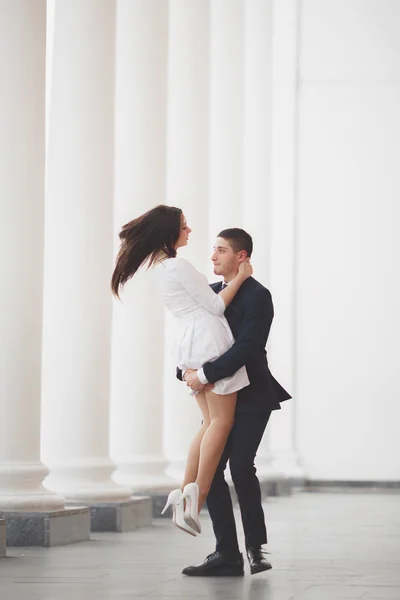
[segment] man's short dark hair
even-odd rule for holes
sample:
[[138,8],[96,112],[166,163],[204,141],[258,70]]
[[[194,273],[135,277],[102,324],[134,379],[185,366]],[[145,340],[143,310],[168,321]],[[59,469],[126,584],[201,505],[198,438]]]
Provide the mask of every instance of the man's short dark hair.
[[250,257],[252,253],[253,249],[253,243],[252,238],[245,230],[238,228],[230,228],[221,231],[217,237],[220,237],[228,241],[235,253],[236,252],[239,252],[244,249],[247,253],[248,257]]

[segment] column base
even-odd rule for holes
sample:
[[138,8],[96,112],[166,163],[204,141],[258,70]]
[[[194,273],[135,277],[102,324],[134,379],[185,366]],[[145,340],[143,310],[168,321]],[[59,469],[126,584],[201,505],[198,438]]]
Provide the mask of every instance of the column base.
[[277,475],[272,477],[259,477],[261,492],[263,500],[269,497],[286,496],[292,495],[293,489],[293,484],[291,479],[286,477]]
[[268,453],[262,460],[258,459],[256,463],[257,471],[257,476],[259,480],[263,500],[272,496],[289,496],[292,492],[292,487],[291,480],[284,471],[279,468],[271,453]]
[[3,511],[0,516],[4,517],[6,524],[6,542],[7,546],[37,546],[48,547],[59,546],[86,540],[90,538],[90,512],[88,507],[78,507],[74,506],[59,511],[39,512],[21,512]]
[[171,518],[172,514],[172,509],[169,509],[165,514],[161,515],[161,511],[162,511],[166,503],[169,493],[173,490],[180,486],[178,485],[180,484],[172,482],[170,485],[164,486],[155,486],[150,488],[137,490],[135,493],[140,497],[144,497],[149,499],[151,504],[151,513],[153,518]]
[[143,527],[148,527],[152,525],[152,502],[150,498],[146,497],[131,497],[130,500],[122,502],[93,503],[89,503],[90,515],[90,527],[92,532],[114,532],[121,533],[131,531]]
[[259,474],[260,482],[263,492],[268,496],[285,496],[290,495],[295,491],[300,491],[304,489],[305,483],[305,474],[299,457],[297,453],[293,451],[276,451],[272,456],[269,466],[269,472]]
[[4,519],[0,519],[0,558],[5,557],[6,553],[6,523]]
[[148,457],[145,455],[143,459],[132,460],[128,462],[115,461],[118,466],[112,475],[112,480],[116,483],[125,487],[132,489],[135,495],[137,491],[162,487],[167,487],[171,482],[171,478],[167,476],[164,472],[168,465],[168,461],[162,457]]
[[[163,518],[170,519],[172,516],[172,508],[170,508],[162,515],[161,513],[166,503],[169,494],[172,490],[177,488],[180,484],[175,484],[168,487],[142,490],[137,494],[145,494],[145,496],[150,498],[152,503],[152,514],[153,518]],[[231,481],[227,481],[229,486],[233,505],[238,503],[235,489]],[[208,512],[207,506],[205,504],[201,512]]]

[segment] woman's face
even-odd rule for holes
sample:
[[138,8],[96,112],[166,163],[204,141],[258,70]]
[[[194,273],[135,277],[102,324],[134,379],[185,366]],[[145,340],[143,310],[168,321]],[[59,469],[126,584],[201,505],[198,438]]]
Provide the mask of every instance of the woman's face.
[[182,213],[181,220],[181,224],[180,235],[174,249],[178,249],[180,247],[186,246],[188,242],[191,231],[192,231],[187,224],[186,220],[184,215]]

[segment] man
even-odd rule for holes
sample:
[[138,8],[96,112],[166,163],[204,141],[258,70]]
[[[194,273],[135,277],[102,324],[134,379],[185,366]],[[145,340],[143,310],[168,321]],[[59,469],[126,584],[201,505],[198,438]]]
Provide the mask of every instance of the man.
[[[224,476],[224,471],[228,460],[239,503],[245,537],[246,549],[252,575],[270,569],[271,565],[265,558],[262,545],[268,543],[259,483],[254,465],[254,459],[272,411],[280,408],[280,402],[292,398],[273,377],[269,371],[265,349],[273,317],[273,306],[270,292],[251,276],[243,284],[232,302],[227,308],[225,314],[235,339],[234,345],[223,355],[216,360],[205,364],[199,371],[188,370],[183,373],[185,382],[195,391],[199,391],[221,379],[231,375],[245,364],[251,385],[239,390],[234,425],[228,439],[207,498],[207,504],[216,539],[216,551],[209,555],[200,565],[186,567],[182,573],[191,576],[243,576],[243,558],[239,549],[230,491]],[[224,282],[215,283],[210,286],[216,294],[237,275],[240,263],[251,256],[253,247],[251,236],[240,228],[231,228],[219,233],[211,260],[214,266],[214,274],[224,277]],[[177,377],[182,380],[182,372],[177,368]]]

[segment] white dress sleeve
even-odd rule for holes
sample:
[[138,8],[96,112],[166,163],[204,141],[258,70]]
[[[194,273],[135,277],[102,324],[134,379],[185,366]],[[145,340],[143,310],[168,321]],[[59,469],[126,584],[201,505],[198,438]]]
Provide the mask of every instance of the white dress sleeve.
[[175,262],[173,271],[177,279],[188,293],[201,305],[212,314],[220,316],[224,314],[226,307],[222,297],[214,292],[210,287],[205,276],[195,269],[195,268],[188,260],[179,258]]

